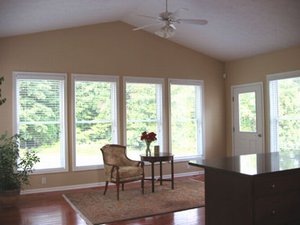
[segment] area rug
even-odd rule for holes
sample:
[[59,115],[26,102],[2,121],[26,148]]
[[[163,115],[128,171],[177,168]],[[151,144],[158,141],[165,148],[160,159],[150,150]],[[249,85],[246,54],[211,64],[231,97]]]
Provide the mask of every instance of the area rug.
[[175,180],[175,189],[171,190],[169,182],[164,182],[162,186],[160,186],[158,181],[155,185],[155,192],[151,193],[151,183],[146,182],[144,196],[141,192],[141,188],[136,186],[133,188],[128,186],[124,191],[120,191],[120,200],[117,202],[116,195],[116,186],[109,186],[108,190],[105,196],[103,194],[103,189],[101,189],[89,192],[80,192],[68,193],[63,195],[65,199],[80,216],[85,220],[87,224],[91,225],[109,223],[124,220],[133,219],[150,216],[189,209],[204,206],[204,183],[193,179],[183,179],[181,180]]

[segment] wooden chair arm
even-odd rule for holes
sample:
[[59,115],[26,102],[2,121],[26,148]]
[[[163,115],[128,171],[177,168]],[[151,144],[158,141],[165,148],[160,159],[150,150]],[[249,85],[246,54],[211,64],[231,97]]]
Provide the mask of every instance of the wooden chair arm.
[[115,165],[113,165],[111,171],[111,180],[113,178],[113,174],[114,170],[116,170],[117,176],[117,180],[119,177],[119,166]]
[[138,167],[140,165],[143,169],[144,167],[144,162],[142,161],[138,161]]
[[117,172],[118,175],[119,173],[119,166],[117,165],[106,163],[105,164],[106,168],[108,173],[110,174],[110,178],[113,178],[113,173],[115,169]]

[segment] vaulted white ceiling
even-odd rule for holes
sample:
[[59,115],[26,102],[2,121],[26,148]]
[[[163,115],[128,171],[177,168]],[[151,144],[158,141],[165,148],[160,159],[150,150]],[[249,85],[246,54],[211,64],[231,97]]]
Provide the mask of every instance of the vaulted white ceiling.
[[[176,34],[169,40],[221,60],[228,61],[300,45],[300,0],[168,0],[169,6],[169,11],[174,11],[180,8],[186,8],[190,10],[181,10],[181,18],[196,18],[208,20],[208,24],[203,26],[183,24],[177,24]],[[165,0],[0,0],[0,37],[4,37],[65,28],[115,21],[122,21],[137,27],[152,23],[156,21],[139,15],[145,15],[156,17],[161,12],[165,10]],[[152,33],[162,25],[154,25],[145,30]]]

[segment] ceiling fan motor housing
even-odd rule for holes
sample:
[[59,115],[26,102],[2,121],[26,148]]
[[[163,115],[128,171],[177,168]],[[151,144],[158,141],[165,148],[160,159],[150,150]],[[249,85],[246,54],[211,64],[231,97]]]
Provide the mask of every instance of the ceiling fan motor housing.
[[161,13],[160,13],[159,17],[160,17],[162,21],[167,21],[171,23],[177,22],[176,21],[176,19],[173,13],[171,12],[166,11]]

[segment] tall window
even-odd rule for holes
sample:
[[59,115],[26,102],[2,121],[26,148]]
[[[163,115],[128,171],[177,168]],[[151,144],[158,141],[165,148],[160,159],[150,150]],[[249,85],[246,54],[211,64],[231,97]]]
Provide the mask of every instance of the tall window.
[[40,162],[35,165],[35,169],[46,170],[62,170],[66,169],[66,129],[65,116],[66,104],[65,99],[66,79],[66,75],[62,74],[28,73],[19,72],[14,73],[16,121],[16,130],[21,136],[20,145],[21,155],[27,150],[35,151],[40,158]]
[[299,150],[300,148],[300,82],[300,71],[295,71],[287,74],[271,75],[268,76],[269,81],[270,107],[270,141],[271,151]]
[[186,158],[203,155],[203,112],[202,114],[203,105],[202,101],[203,85],[201,81],[185,80],[169,80],[170,98],[171,138],[170,149],[176,158]]
[[133,158],[138,158],[140,154],[145,152],[146,146],[144,142],[140,140],[141,133],[145,131],[150,132],[156,132],[158,140],[152,144],[152,149],[154,145],[160,145],[161,151],[163,151],[163,140],[162,136],[163,132],[162,104],[163,88],[163,79],[152,79],[134,78],[126,77],[125,80],[125,97],[126,107],[125,111],[126,121],[126,126],[125,131],[127,150],[129,156]]
[[117,104],[116,95],[117,78],[110,76],[110,77],[91,75],[73,75],[74,101],[75,133],[74,137],[75,147],[75,167],[94,167],[103,164],[102,158],[99,149],[106,144],[117,143]]

